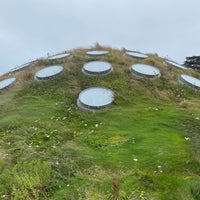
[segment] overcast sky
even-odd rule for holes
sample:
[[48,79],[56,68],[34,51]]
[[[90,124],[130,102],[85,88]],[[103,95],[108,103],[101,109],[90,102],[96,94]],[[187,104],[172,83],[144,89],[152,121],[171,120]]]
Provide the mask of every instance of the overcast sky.
[[200,0],[103,0],[0,0],[0,75],[15,67],[31,60],[45,56],[49,53],[51,54],[80,47],[91,47],[97,42],[102,45],[110,46],[116,48],[126,48],[132,50],[137,50],[146,53],[157,53],[161,56],[168,57],[180,63],[184,62],[186,56],[200,55]]

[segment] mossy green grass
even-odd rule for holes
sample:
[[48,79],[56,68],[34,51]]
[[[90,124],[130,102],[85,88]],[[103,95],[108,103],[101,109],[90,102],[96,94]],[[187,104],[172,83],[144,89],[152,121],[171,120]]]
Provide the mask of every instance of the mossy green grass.
[[[167,72],[163,78],[153,80],[139,79],[133,76],[129,70],[129,65],[137,60],[123,57],[123,52],[114,49],[103,48],[111,52],[110,56],[106,55],[103,59],[113,63],[114,69],[112,73],[104,77],[85,77],[81,71],[81,66],[90,59],[83,56],[86,50],[76,50],[72,52],[73,57],[64,62],[65,71],[59,77],[43,82],[27,81],[0,93],[0,104],[1,108],[0,119],[0,186],[0,197],[7,199],[86,199],[164,199],[194,199],[199,200],[199,166],[200,160],[199,153],[199,133],[200,129],[199,114],[199,102],[200,92],[174,83],[176,77]],[[113,105],[97,112],[84,112],[77,108],[76,101],[80,92],[84,89],[93,86],[102,86],[114,90],[115,97]],[[165,70],[161,58],[152,57],[150,61],[155,63],[161,70]],[[33,169],[28,170],[32,165]]]

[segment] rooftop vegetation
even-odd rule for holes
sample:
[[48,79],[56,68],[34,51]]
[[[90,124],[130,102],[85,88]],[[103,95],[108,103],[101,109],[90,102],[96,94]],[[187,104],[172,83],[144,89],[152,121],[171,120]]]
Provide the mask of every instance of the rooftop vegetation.
[[[37,199],[60,200],[64,199],[75,200],[108,200],[159,200],[190,200],[200,200],[200,194],[200,113],[200,91],[178,84],[178,78],[183,71],[163,64],[164,59],[154,54],[148,54],[148,58],[141,60],[132,58],[124,55],[125,51],[97,45],[89,49],[75,49],[70,51],[71,56],[58,61],[38,60],[33,67],[14,72],[3,77],[15,76],[19,81],[13,86],[0,92],[0,198],[18,200]],[[76,103],[79,94],[82,90],[94,86],[99,86],[112,89],[115,95],[114,103],[109,107],[94,113],[84,112],[77,108]],[[84,75],[81,70],[85,63],[96,59],[110,62],[114,70],[106,76],[100,77],[89,77]],[[130,66],[135,63],[143,63],[155,66],[161,71],[161,77],[151,80],[134,76],[130,71]],[[34,81],[34,75],[36,71],[52,64],[61,64],[64,68],[64,72],[57,77],[43,82]],[[107,55],[96,58],[85,55],[86,51],[98,49],[110,51]],[[200,78],[199,74],[191,69],[184,73]]]

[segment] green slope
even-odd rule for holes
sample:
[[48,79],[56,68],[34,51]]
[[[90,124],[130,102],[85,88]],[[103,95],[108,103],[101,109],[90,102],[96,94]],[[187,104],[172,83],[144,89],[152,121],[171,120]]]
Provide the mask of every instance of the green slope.
[[[84,56],[87,49],[78,49],[71,51],[72,56],[61,61],[39,61],[34,68],[12,73],[19,79],[18,83],[7,90],[0,92],[0,183],[0,195],[2,199],[95,199],[174,199],[200,199],[200,170],[199,141],[200,124],[199,120],[200,106],[200,92],[178,84],[178,75],[183,72],[163,65],[163,59],[153,55],[143,61],[124,56],[124,51],[105,47],[97,47],[109,51],[109,54],[98,59],[105,60],[112,63],[114,71],[105,77],[86,77],[82,74],[81,69],[84,63],[96,59]],[[95,113],[83,112],[77,108],[76,101],[79,93],[84,89],[93,86],[102,86],[112,89],[116,95],[112,106]],[[150,80],[137,78],[131,74],[129,68],[134,63],[144,63],[154,65],[159,68],[162,74],[160,79]],[[60,64],[66,69],[59,77],[43,82],[35,82],[32,77],[37,70],[51,64]],[[199,77],[198,73],[188,69],[187,73]]]

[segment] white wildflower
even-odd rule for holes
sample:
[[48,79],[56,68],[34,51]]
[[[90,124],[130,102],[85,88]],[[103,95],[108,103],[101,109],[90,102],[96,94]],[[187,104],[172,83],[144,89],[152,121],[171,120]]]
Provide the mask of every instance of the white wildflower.
[[88,134],[90,134],[94,133],[94,130],[91,130],[91,132],[90,130]]
[[189,141],[191,139],[188,137],[184,137],[186,141]]

